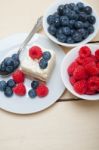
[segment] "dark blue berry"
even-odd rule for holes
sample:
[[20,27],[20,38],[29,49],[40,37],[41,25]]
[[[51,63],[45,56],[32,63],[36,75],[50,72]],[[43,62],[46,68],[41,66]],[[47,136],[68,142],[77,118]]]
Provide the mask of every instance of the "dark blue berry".
[[75,6],[76,6],[75,3],[72,3],[68,4],[68,7],[72,10],[74,10]]
[[13,60],[19,60],[19,54],[13,54],[12,57]]
[[95,29],[94,28],[91,24],[88,28],[88,33],[91,34],[93,33]]
[[84,24],[83,26],[83,22],[79,21],[76,21],[75,24],[75,28],[78,29],[83,28]]
[[87,29],[90,25],[90,24],[87,20],[84,24],[84,28]]
[[68,37],[67,39],[67,43],[72,44],[74,43],[74,41],[72,37]]
[[41,69],[43,69],[47,68],[48,64],[48,63],[45,59],[41,59],[39,62],[39,65]]
[[59,42],[65,43],[67,39],[65,35],[63,34],[57,34],[56,37],[57,38]]
[[11,87],[12,88],[16,85],[15,81],[13,79],[9,79],[7,82],[7,86]]
[[14,66],[14,63],[12,58],[10,57],[8,57],[4,59],[4,62],[6,66]]
[[84,22],[87,21],[87,15],[83,12],[82,11],[79,15],[79,21],[80,21]]
[[95,17],[91,15],[92,16],[88,16],[88,19],[89,23],[93,25],[94,23],[95,25],[96,19]]
[[71,21],[72,18],[73,21],[73,19],[77,20],[78,19],[78,15],[74,12],[76,11],[71,11],[68,17]]
[[50,25],[54,24],[54,19],[55,19],[53,15],[49,15],[47,18],[47,23]]
[[60,18],[58,17],[56,17],[54,21],[56,21],[54,23],[55,27],[59,27],[60,25]]
[[69,20],[67,16],[61,16],[60,19],[60,24],[63,26],[68,26],[69,24]]
[[31,98],[35,98],[37,95],[35,90],[34,89],[30,89],[28,92],[29,97]]
[[56,30],[55,26],[52,25],[48,27],[48,31],[51,35],[55,35],[57,30]]
[[31,83],[31,87],[34,89],[36,89],[39,85],[39,81],[35,80],[34,79]]
[[77,43],[82,41],[82,37],[77,31],[75,34],[74,33],[72,37],[75,42],[76,43]]
[[4,91],[6,89],[7,83],[6,82],[2,80],[1,82],[0,80],[0,91]]
[[75,29],[71,29],[71,36],[77,31]]
[[75,24],[75,20],[70,20],[69,25],[69,26],[71,29],[74,28]]
[[14,69],[18,68],[20,64],[20,62],[21,61],[17,60],[12,61],[14,62]]
[[54,19],[57,17],[59,17],[58,11],[57,13],[56,11],[53,15]]
[[51,53],[47,51],[46,50],[43,54],[43,60],[44,58],[47,62],[51,57]]
[[78,10],[83,10],[84,8],[84,4],[82,2],[78,2],[77,5],[77,7],[80,9]]
[[63,13],[64,5],[59,5],[58,9],[57,10],[59,15],[63,15]]
[[92,8],[90,6],[86,6],[84,9],[85,13],[89,15],[92,13]]
[[71,34],[71,31],[69,27],[63,27],[63,34],[67,35],[67,36]]
[[5,72],[12,73],[14,71],[14,67],[12,66],[7,66],[5,70],[7,71]]
[[63,30],[62,27],[57,30],[57,34],[63,34]]
[[0,66],[0,71],[5,71],[6,70],[6,66],[4,62],[5,61],[3,61]]
[[11,88],[10,87],[6,87],[5,91],[4,92],[5,96],[10,97],[13,95],[13,92]]
[[71,12],[72,11],[68,8],[63,10],[63,15],[69,17]]
[[80,29],[78,31],[82,37],[85,37],[87,32],[84,28]]

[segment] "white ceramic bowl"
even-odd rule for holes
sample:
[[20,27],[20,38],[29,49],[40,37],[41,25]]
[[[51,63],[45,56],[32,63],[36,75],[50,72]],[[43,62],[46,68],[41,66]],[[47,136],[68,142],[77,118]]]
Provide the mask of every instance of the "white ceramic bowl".
[[85,2],[81,0],[57,0],[56,2],[49,6],[47,10],[45,11],[43,19],[43,27],[46,34],[52,41],[60,45],[67,47],[74,47],[78,46],[82,44],[85,44],[92,40],[96,35],[98,31],[99,27],[99,24],[98,17],[93,7],[91,6],[93,10],[93,14],[96,18],[96,22],[94,26],[95,28],[94,34],[93,32],[92,34],[87,37],[89,38],[87,38],[81,42],[74,44],[69,44],[60,42],[53,36],[47,31],[49,30],[47,30],[49,25],[48,25],[47,21],[47,17],[52,14],[56,12],[57,9],[60,4],[72,3],[83,2],[85,5],[90,6],[90,5]]
[[[91,95],[84,95],[86,94],[81,95],[75,92],[72,85],[71,84],[69,80],[69,76],[67,70],[68,66],[77,58],[80,47],[84,46],[82,45],[83,46],[79,46],[75,48],[74,47],[71,51],[70,50],[64,58],[61,65],[61,74],[62,80],[66,88],[74,95],[80,98],[87,100],[99,100],[99,94]],[[98,48],[99,50],[99,45],[87,44],[86,46],[90,47],[92,51],[92,54],[94,54],[94,53]]]

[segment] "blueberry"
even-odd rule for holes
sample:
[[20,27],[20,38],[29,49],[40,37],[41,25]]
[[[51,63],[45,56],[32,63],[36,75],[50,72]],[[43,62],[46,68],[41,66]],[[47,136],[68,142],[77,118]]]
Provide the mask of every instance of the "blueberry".
[[49,15],[47,18],[47,23],[50,25],[54,24],[54,16],[53,15]]
[[20,64],[20,61],[18,60],[14,60],[14,69],[18,68]]
[[6,82],[2,80],[1,82],[0,80],[0,91],[4,91],[6,89],[7,83]]
[[12,73],[14,71],[14,67],[12,66],[7,66],[5,70],[7,71],[5,72]]
[[31,87],[34,89],[36,89],[39,85],[39,81],[35,80],[34,79],[31,83]]
[[60,18],[60,22],[62,26],[68,26],[69,24],[69,20],[67,16],[61,16]]
[[57,38],[59,42],[65,43],[67,38],[66,37],[64,34],[57,34],[56,37]]
[[10,57],[8,57],[4,59],[4,62],[6,66],[13,66],[14,64],[13,59]]
[[51,57],[51,53],[47,51],[46,50],[43,54],[43,60],[44,58],[47,62]]
[[35,98],[37,95],[35,90],[34,89],[30,89],[28,92],[29,97],[31,98]]
[[41,69],[43,69],[47,68],[48,64],[48,63],[45,59],[41,59],[39,62],[39,65]]
[[48,31],[51,35],[55,35],[57,30],[56,30],[55,26],[52,25],[48,27]]
[[83,12],[82,11],[79,15],[79,21],[80,21],[84,22],[87,21],[87,15]]
[[93,33],[95,29],[94,28],[91,24],[88,28],[88,33],[91,34]]
[[82,37],[77,31],[74,35],[73,33],[73,37],[72,35],[74,42],[75,40],[75,43],[81,42],[82,41]]
[[63,13],[64,5],[59,5],[58,9],[57,10],[59,15],[63,15]]
[[71,29],[74,28],[75,24],[75,20],[70,20],[69,25],[69,26]]
[[86,39],[89,35],[89,33],[86,29],[86,33],[83,35],[83,39]]
[[0,66],[0,71],[5,71],[6,70],[6,66],[4,62],[5,61],[3,61]]
[[78,2],[77,5],[77,7],[80,9],[78,10],[83,10],[84,8],[84,4],[82,2]]
[[72,3],[68,4],[68,7],[72,10],[74,10],[75,6],[76,6],[75,3]]
[[78,5],[76,5],[73,10],[78,14],[80,13],[78,12],[80,12],[78,7],[76,6]]
[[13,88],[16,84],[14,80],[13,79],[9,79],[7,82],[7,86],[10,86],[8,87]]
[[92,13],[92,8],[90,6],[86,6],[84,9],[85,13],[89,15]]
[[54,18],[59,17],[58,11],[57,13],[56,11],[53,15]]
[[74,41],[72,37],[68,37],[67,39],[67,43],[72,44],[74,43]]
[[69,17],[71,12],[72,11],[68,8],[63,10],[63,15]]
[[62,34],[63,33],[63,29],[61,28],[60,27],[57,31],[57,34]]
[[90,25],[90,24],[87,20],[84,24],[84,28],[87,29]]
[[68,17],[70,20],[74,20],[73,19],[77,20],[78,18],[78,16],[75,11],[71,11]]
[[81,29],[78,30],[78,31],[83,38],[87,36],[86,35],[87,31],[83,28]]
[[60,25],[60,21],[59,17],[56,17],[54,21],[56,21],[54,23],[55,27],[59,27]]
[[90,24],[95,24],[96,20],[96,18],[95,17],[91,15],[92,16],[88,16],[88,20]]
[[13,92],[11,88],[10,87],[6,87],[5,91],[4,92],[5,96],[10,97],[13,95]]
[[71,35],[72,35],[77,31],[75,29],[71,29]]
[[19,54],[13,54],[12,57],[13,60],[19,60]]
[[79,29],[82,28],[83,28],[84,24],[83,26],[83,22],[79,21],[76,21],[75,24],[75,28]]
[[69,8],[69,4],[65,4],[64,7],[64,9],[68,9]]
[[71,33],[71,31],[69,27],[63,27],[63,34],[66,35],[70,35]]

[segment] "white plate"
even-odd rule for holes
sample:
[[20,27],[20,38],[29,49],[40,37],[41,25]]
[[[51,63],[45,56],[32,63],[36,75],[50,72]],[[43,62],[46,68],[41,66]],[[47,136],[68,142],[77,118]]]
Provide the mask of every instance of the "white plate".
[[[57,99],[61,96],[64,91],[65,88],[62,82],[60,72],[61,61],[62,61],[65,54],[64,53],[61,48],[52,42],[46,37],[38,34],[36,34],[32,40],[30,42],[27,47],[27,49],[32,46],[33,43],[38,44],[39,44],[44,47],[49,49],[53,49],[56,53],[56,65],[54,70],[47,84],[47,85],[49,89],[49,94],[45,98],[41,98],[37,97],[34,99],[29,98],[28,94],[25,96],[21,97],[14,95],[13,97],[9,98],[5,97],[3,93],[1,91],[0,94],[0,108],[1,108],[10,112],[21,114],[28,114],[38,112],[47,108],[57,101]],[[18,48],[27,35],[28,34],[21,33],[23,34],[18,34],[14,35],[2,40],[0,40],[0,61],[7,53],[9,54],[14,53]],[[27,78],[25,83],[27,90],[31,88],[30,85],[31,81],[28,79]],[[8,80],[8,78],[3,79],[6,80]],[[0,79],[1,80],[2,80],[1,76]]]
[[[69,80],[69,76],[67,71],[68,67],[78,56],[79,50],[83,45],[80,46],[75,48],[74,47],[71,51],[70,50],[64,58],[61,65],[61,74],[62,80],[66,88],[74,95],[80,98],[87,100],[99,100],[99,94],[91,95],[84,95],[86,94],[81,95],[75,92],[75,90],[74,90],[72,85],[71,84]],[[93,44],[88,44],[83,46],[87,46],[91,48],[91,51],[93,55],[98,48],[99,50],[99,45]]]
[[[67,47],[74,47],[78,46],[82,44],[85,44],[92,40],[96,35],[98,33],[99,27],[99,18],[94,8],[93,8],[94,7],[90,5],[86,2],[82,0],[57,0],[50,5],[49,6],[45,12],[44,14],[43,21],[43,27],[46,34],[52,41],[60,45]],[[96,22],[94,26],[95,30],[92,34],[89,35],[86,39],[81,42],[73,44],[64,43],[60,42],[53,36],[48,32],[48,26],[49,26],[47,22],[47,17],[52,14],[55,13],[59,5],[69,3],[76,3],[78,2],[82,2],[86,5],[84,6],[88,5],[86,6],[90,6],[92,7],[93,11],[93,14],[96,18]]]

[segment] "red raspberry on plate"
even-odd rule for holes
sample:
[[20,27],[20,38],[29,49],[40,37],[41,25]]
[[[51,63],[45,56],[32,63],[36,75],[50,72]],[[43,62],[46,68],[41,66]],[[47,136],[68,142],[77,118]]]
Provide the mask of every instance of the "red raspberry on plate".
[[79,56],[82,58],[89,57],[91,54],[91,49],[89,47],[85,46],[84,46],[80,48],[79,52]]
[[70,82],[73,86],[76,81],[74,77],[72,75],[69,79]]
[[74,90],[79,94],[85,94],[87,89],[87,85],[86,80],[79,80],[81,81],[77,81],[74,85]]
[[75,61],[76,62],[72,62],[69,66],[67,70],[69,75],[73,75],[74,70],[75,70],[78,65],[79,64]]
[[96,65],[99,70],[99,62],[97,63],[96,64]]
[[87,57],[83,59],[83,64],[84,66],[89,63],[93,63],[92,62],[94,63],[94,61],[95,63],[94,58],[90,57]]
[[96,68],[96,64],[92,62],[93,63],[89,63],[85,65],[85,69],[88,74],[88,75],[93,76],[98,75],[99,71],[97,67]]
[[95,51],[95,56],[98,61],[99,61],[99,49]]
[[93,95],[97,93],[96,92],[95,90],[90,90],[92,89],[88,88],[85,94],[89,95]]
[[81,80],[86,79],[87,76],[85,70],[83,66],[77,66],[73,73],[73,78],[74,76],[75,80]]
[[37,88],[36,90],[37,96],[42,97],[44,97],[48,95],[49,90],[47,86],[43,84],[40,84]]
[[12,75],[13,80],[17,83],[25,82],[24,81],[25,77],[24,73],[20,70],[16,70]]
[[83,63],[83,58],[79,57],[76,59],[76,62],[80,65],[84,64]]
[[30,48],[29,51],[29,56],[33,59],[40,59],[41,58],[43,54],[41,48],[37,46],[34,46]]
[[88,80],[88,88],[91,92],[92,91],[96,92],[99,87],[99,77],[97,76],[92,76],[94,77],[90,77]]
[[13,91],[16,95],[23,96],[26,94],[26,89],[24,84],[22,83],[20,83],[16,85],[13,89]]

